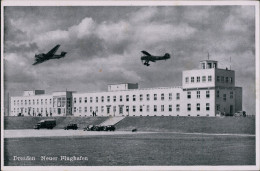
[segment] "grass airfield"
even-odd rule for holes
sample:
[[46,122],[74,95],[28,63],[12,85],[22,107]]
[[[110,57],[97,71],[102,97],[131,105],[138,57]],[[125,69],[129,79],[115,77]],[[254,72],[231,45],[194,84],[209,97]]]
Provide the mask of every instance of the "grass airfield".
[[[208,118],[209,122],[204,118],[188,118],[186,123],[184,118],[177,118],[178,122],[173,118],[146,117],[141,118],[133,117],[118,123],[116,132],[90,132],[81,130],[69,130],[55,129],[51,130],[15,129],[4,130],[4,165],[7,166],[156,166],[207,165],[211,166],[230,165],[255,165],[255,147],[254,118]],[[82,156],[89,160],[61,160],[61,156],[66,156],[70,158]],[[35,160],[14,160],[14,156],[26,157],[27,156],[35,157]],[[42,156],[53,158],[58,160],[42,160]],[[134,127],[140,128],[138,131],[133,133],[130,130]],[[219,128],[213,129],[217,125],[221,125],[221,129]],[[178,126],[171,123],[177,123],[182,121]],[[9,124],[9,127],[13,125]]]

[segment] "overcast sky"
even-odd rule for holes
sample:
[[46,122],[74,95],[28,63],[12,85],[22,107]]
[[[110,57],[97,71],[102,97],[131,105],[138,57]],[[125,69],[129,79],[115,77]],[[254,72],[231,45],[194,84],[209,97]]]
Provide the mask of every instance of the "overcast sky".
[[[48,93],[65,90],[74,90],[79,92],[98,91],[107,91],[107,84],[131,82],[138,83],[141,88],[154,87],[160,87],[181,86],[182,70],[198,69],[200,60],[207,59],[207,53],[210,52],[210,59],[219,61],[219,67],[224,68],[229,67],[230,63],[229,59],[232,58],[232,67],[236,72],[236,86],[243,86],[243,108],[251,114],[255,112],[255,12],[253,6],[200,6],[130,7],[124,7],[4,7],[4,39],[5,91],[10,93],[10,96],[21,95],[23,90],[34,89],[44,89]],[[35,53],[46,53],[57,44],[61,45],[57,53],[64,51],[68,52],[65,58],[52,60],[33,66]],[[141,50],[145,50],[155,55],[162,55],[169,52],[172,56],[171,60],[152,63],[149,68],[145,66],[140,62]]]

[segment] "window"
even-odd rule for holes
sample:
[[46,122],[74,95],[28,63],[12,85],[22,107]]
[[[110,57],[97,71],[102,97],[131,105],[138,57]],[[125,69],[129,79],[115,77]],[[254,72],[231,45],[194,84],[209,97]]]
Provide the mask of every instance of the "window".
[[96,97],[96,103],[98,103],[98,97]]
[[[37,106],[39,103],[39,99],[37,99]],[[19,101],[18,100],[18,102],[19,102]],[[21,103],[22,103],[22,102],[21,101]]]
[[191,104],[187,104],[187,111],[191,111]]
[[233,99],[233,91],[231,91],[230,94],[230,99]]
[[200,103],[197,103],[197,111],[200,111]]
[[126,106],[126,112],[129,112],[129,106]]
[[104,106],[101,106],[101,111],[103,114],[104,110]]
[[28,99],[28,104],[31,105],[31,101],[29,100]]
[[140,105],[140,112],[142,112],[142,105]]
[[120,102],[122,102],[123,98],[121,94],[120,97]]
[[107,102],[110,102],[110,96],[107,96]]
[[74,98],[74,103],[76,103],[76,98]]
[[19,100],[17,100],[17,105],[19,105]]
[[220,111],[220,105],[218,104],[216,104],[216,110],[219,111]]
[[[76,112],[76,107],[74,107],[74,112]],[[38,113],[38,109],[37,107],[37,111]]]
[[[33,105],[35,105],[35,100],[33,99]],[[50,101],[50,104],[51,104],[51,101]],[[50,99],[50,100],[52,100]]]
[[154,94],[154,100],[157,100],[157,94]]
[[43,99],[41,99],[41,105],[43,105]]
[[113,101],[116,102],[116,96],[113,96]]
[[21,100],[21,105],[23,105],[23,100]]
[[206,76],[202,76],[202,82],[206,82]]
[[172,93],[169,93],[169,100],[172,100]]
[[194,83],[194,77],[191,77],[191,83]]
[[113,112],[116,112],[116,106],[113,106]]
[[224,76],[221,76],[221,82],[224,83]]
[[85,103],[87,103],[87,97],[85,97],[84,100]]
[[98,106],[96,106],[96,110],[94,111],[98,112]]
[[101,102],[104,102],[104,96],[101,97]]
[[81,107],[79,107],[79,113],[83,112],[82,111]]
[[191,92],[189,90],[187,93],[187,98],[190,99],[191,97]]
[[216,95],[218,99],[220,97],[220,93],[218,89],[217,91],[217,95]]
[[79,103],[83,102],[82,101],[82,97],[79,98]]
[[15,100],[13,101],[14,105],[16,105],[16,101]]
[[27,105],[27,100],[25,100],[25,105]]
[[126,101],[129,101],[129,95],[126,95]]
[[210,96],[210,91],[206,91],[206,98],[209,98]]
[[91,114],[93,111],[91,106],[90,109]]
[[94,102],[93,101],[93,97],[90,97],[90,103]]
[[180,98],[180,93],[176,93],[176,99],[179,100]]
[[[52,99],[49,99],[50,104],[52,104]],[[33,103],[34,105],[34,101],[33,99]]]
[[176,111],[179,112],[180,110],[180,105],[178,104],[176,104]]
[[144,100],[143,99],[143,95],[141,93],[140,95],[140,101]]
[[211,82],[212,80],[212,76],[208,76],[208,82]]
[[189,77],[186,77],[185,80],[186,83],[190,82],[189,81]]
[[164,105],[161,105],[161,111],[164,112]]
[[133,112],[137,111],[136,110],[136,106],[134,104],[133,108]]
[[84,107],[84,111],[86,114],[87,110],[87,107]]
[[148,102],[150,99],[150,94],[148,94],[146,96]]
[[197,77],[197,82],[200,82],[200,77]]
[[209,111],[210,109],[210,104],[208,103],[206,103],[206,111]]
[[226,101],[226,94],[223,94],[223,100]]
[[197,91],[197,99],[200,99],[200,91]]
[[220,82],[220,76],[217,76],[217,82]]
[[157,112],[157,105],[154,105],[154,112]]
[[136,101],[136,95],[133,95],[133,101]]
[[173,111],[172,110],[172,105],[169,105],[169,112]]
[[164,93],[162,93],[161,96],[161,100],[164,100]]
[[230,79],[230,83],[233,83],[233,80],[231,76]]
[[147,105],[147,112],[149,112],[149,105]]
[[225,79],[226,84],[227,83],[229,82],[229,78],[227,76]]

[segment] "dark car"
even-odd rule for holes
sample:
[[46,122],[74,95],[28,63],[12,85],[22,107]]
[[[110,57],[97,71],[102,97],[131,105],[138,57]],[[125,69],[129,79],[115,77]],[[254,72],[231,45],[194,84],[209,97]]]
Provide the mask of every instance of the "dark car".
[[87,131],[94,131],[94,127],[96,127],[94,125],[90,125],[86,127],[82,130]]
[[106,131],[115,131],[115,129],[116,129],[114,125],[107,125],[109,126],[105,126],[103,130]]
[[39,129],[43,128],[52,129],[56,126],[56,120],[54,119],[44,119],[46,120],[42,120],[35,125],[34,128],[35,129]]
[[78,128],[77,124],[71,124],[67,125],[65,128],[64,126],[64,130],[69,130],[70,129],[77,130]]

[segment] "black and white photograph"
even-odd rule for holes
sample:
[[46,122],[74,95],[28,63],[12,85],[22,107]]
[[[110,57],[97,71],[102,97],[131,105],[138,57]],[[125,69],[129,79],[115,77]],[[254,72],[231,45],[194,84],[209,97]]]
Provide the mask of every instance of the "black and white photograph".
[[133,1],[20,1],[7,1],[1,2],[1,133],[1,165],[3,170],[61,170],[125,169],[168,170],[186,169],[251,170],[259,170],[259,11],[259,1],[253,1]]

